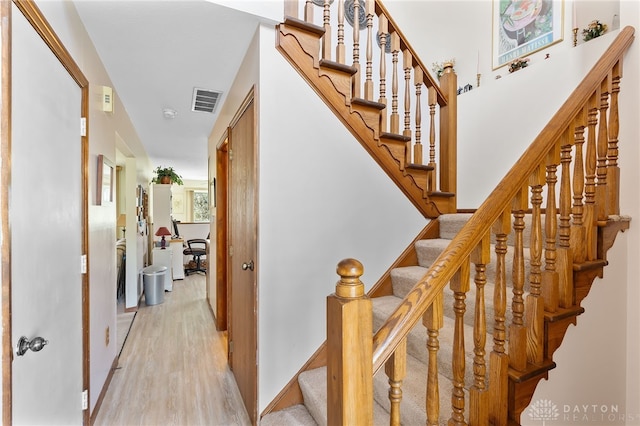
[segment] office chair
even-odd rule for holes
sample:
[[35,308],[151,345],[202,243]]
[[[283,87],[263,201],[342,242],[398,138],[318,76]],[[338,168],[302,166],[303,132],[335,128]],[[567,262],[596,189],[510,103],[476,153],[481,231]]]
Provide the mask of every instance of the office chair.
[[202,264],[201,256],[205,256],[206,258],[208,244],[206,239],[191,239],[187,241],[187,248],[183,249],[183,254],[192,256],[192,260],[195,264],[195,267],[190,267],[191,263],[190,261],[189,266],[184,268],[185,275],[189,275],[190,273],[201,272],[206,274],[207,270]]

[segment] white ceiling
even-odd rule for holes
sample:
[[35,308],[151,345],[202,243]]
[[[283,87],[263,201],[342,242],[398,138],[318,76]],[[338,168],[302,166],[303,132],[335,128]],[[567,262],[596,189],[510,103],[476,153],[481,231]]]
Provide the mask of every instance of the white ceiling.
[[[259,17],[205,1],[99,0],[75,0],[74,4],[112,81],[115,93],[121,100],[135,128],[153,167],[161,165],[171,166],[185,179],[208,179],[207,139],[259,22]],[[191,111],[194,87],[224,92],[213,113]],[[178,114],[173,120],[163,117],[163,108],[173,108]]]

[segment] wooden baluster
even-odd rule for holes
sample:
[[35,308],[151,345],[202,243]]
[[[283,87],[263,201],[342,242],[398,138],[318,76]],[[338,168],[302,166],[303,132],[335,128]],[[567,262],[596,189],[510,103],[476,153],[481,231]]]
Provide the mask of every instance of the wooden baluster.
[[374,91],[374,86],[372,78],[373,72],[373,21],[375,4],[375,0],[366,0],[365,4],[365,8],[367,27],[366,63],[364,91],[364,97],[366,100],[373,101]]
[[607,154],[607,207],[606,211],[607,215],[620,215],[619,201],[620,179],[620,170],[618,166],[618,153],[619,119],[618,96],[620,91],[621,69],[621,63],[619,62],[613,67],[612,74],[611,101],[611,105],[609,113],[609,142]]
[[453,388],[451,398],[451,405],[452,411],[448,425],[466,425],[464,416],[465,406],[464,382],[465,371],[464,315],[466,310],[466,306],[465,302],[466,294],[470,289],[469,278],[470,276],[469,261],[463,263],[451,280],[450,287],[454,294],[454,302],[453,307],[455,315],[454,330],[452,363],[453,383]]
[[393,354],[385,364],[385,372],[388,378],[389,388],[388,396],[390,401],[390,426],[400,426],[400,404],[402,400],[402,383],[406,375],[406,339],[404,339],[396,348]]
[[399,63],[400,41],[398,33],[394,31],[390,34],[391,38],[392,66],[392,110],[390,118],[390,132],[394,134],[400,134],[399,129],[398,97],[399,89]]
[[570,224],[571,200],[571,183],[570,181],[571,157],[573,138],[573,126],[570,125],[563,136],[560,158],[562,168],[560,188],[559,223],[559,241],[557,253],[557,259],[559,278],[559,306],[565,308],[573,306],[573,255],[570,245],[571,223]]
[[605,225],[608,218],[606,212],[607,188],[607,166],[608,132],[607,117],[608,110],[609,82],[609,77],[601,82],[600,93],[599,115],[598,126],[597,155],[597,161],[596,208],[595,216],[597,221],[600,225]]
[[556,312],[558,305],[559,282],[555,264],[557,255],[556,249],[557,227],[557,211],[556,202],[557,166],[560,162],[560,148],[557,141],[548,155],[546,169],[546,177],[547,199],[545,219],[545,269],[542,273],[541,278],[541,288],[543,296],[545,309],[549,312]]
[[344,33],[345,11],[344,0],[338,0],[338,8],[337,31],[336,60],[337,63],[346,64],[346,50],[344,42]]
[[385,14],[379,16],[378,24],[379,28],[380,49],[381,47],[380,56],[380,76],[379,97],[378,102],[385,105],[385,107],[381,113],[381,121],[380,126],[381,132],[387,132],[387,114],[386,81],[386,53],[387,41],[389,40],[388,25],[388,20]]
[[414,69],[414,78],[416,102],[415,115],[415,138],[413,163],[423,165],[423,154],[421,140],[421,92],[424,81],[423,76],[423,70],[418,65]]
[[[411,128],[411,102],[410,97],[411,95],[410,86],[412,63],[412,56],[410,50],[405,50],[403,53],[404,79],[405,79],[404,106],[404,126],[403,135],[410,138],[412,137]],[[411,141],[407,142],[406,156],[405,160],[406,164],[410,164],[412,160],[412,152]]]
[[544,302],[541,296],[541,266],[542,244],[541,212],[542,196],[542,184],[544,181],[544,170],[540,165],[530,178],[532,214],[531,236],[530,247],[530,292],[525,301],[525,310],[526,324],[528,325],[527,348],[528,361],[532,363],[541,363],[543,359],[544,310]]
[[331,20],[330,11],[331,0],[324,0],[323,17],[323,26],[325,31],[322,38],[322,59],[327,60],[331,60],[332,35],[332,31],[330,21]]
[[428,370],[427,376],[426,403],[427,426],[438,426],[440,409],[439,406],[439,393],[438,370],[439,331],[444,324],[443,293],[439,293],[435,298],[433,304],[428,308],[423,316],[423,324],[427,330]]
[[435,153],[436,132],[435,125],[435,118],[437,99],[437,94],[434,86],[430,86],[428,89],[428,97],[430,120],[429,127],[430,125],[429,136],[429,165],[434,169],[429,172],[428,192],[436,191],[436,185],[437,167]]
[[598,120],[598,139],[597,146],[596,175],[597,179],[596,188],[596,210],[595,214],[596,220],[600,225],[605,225],[608,219],[607,214],[607,149],[609,145],[609,129],[607,125],[607,113],[609,109],[609,78],[605,78],[600,86],[600,100]]
[[486,372],[485,353],[486,337],[486,315],[484,297],[484,288],[487,281],[486,272],[486,266],[490,261],[490,237],[488,234],[478,245],[471,254],[471,260],[475,265],[475,273],[474,280],[476,287],[474,322],[474,328],[473,332],[474,340],[474,361],[473,365],[474,377],[474,382],[469,391],[470,406],[469,419],[469,424],[473,426],[489,425],[489,398],[488,387],[486,383]]
[[305,21],[309,23],[313,23],[314,17],[314,5],[312,1],[310,0],[306,0],[305,7],[304,11]]
[[360,55],[360,30],[359,17],[361,12],[360,7],[361,0],[353,0],[353,6],[354,10],[353,17],[353,66],[356,70],[352,77],[352,98],[361,98],[361,78]]
[[373,417],[372,314],[372,302],[365,294],[364,285],[360,280],[364,270],[362,264],[354,259],[344,259],[337,266],[337,272],[341,279],[337,282],[335,293],[327,297],[327,416],[328,424],[337,424],[368,425],[373,424]]
[[595,260],[597,256],[597,235],[595,209],[595,196],[596,158],[596,132],[597,118],[596,97],[595,93],[589,101],[589,108],[587,118],[587,142],[585,161],[585,169],[586,173],[585,180],[585,200],[583,221],[585,229],[586,260]]
[[584,132],[587,114],[584,108],[574,122],[575,134],[575,157],[573,175],[573,201],[572,212],[573,218],[571,230],[570,245],[572,249],[575,263],[582,263],[586,260],[585,227],[584,229],[583,216],[584,212],[583,203],[585,184],[585,176],[583,152],[583,146],[585,141]]
[[284,16],[287,17],[287,16],[292,17],[298,19],[299,15],[298,10],[299,12],[299,4],[298,0],[284,0]]
[[528,208],[528,188],[524,187],[516,195],[513,202],[513,213],[514,221],[513,225],[514,233],[514,251],[512,271],[513,292],[512,305],[512,322],[509,329],[509,355],[510,367],[518,371],[525,371],[527,364],[527,357],[526,353],[527,341],[527,331],[524,320],[524,313],[525,309],[524,302],[525,265],[524,252],[524,235],[525,223],[524,221],[525,213]]
[[510,212],[503,212],[493,226],[493,231],[495,235],[496,269],[495,283],[493,299],[494,311],[493,349],[490,355],[490,372],[489,387],[490,397],[490,419],[492,424],[496,426],[503,426],[507,424],[507,405],[503,402],[507,400],[508,386],[508,375],[509,357],[505,351],[506,333],[505,321],[506,317],[506,269],[507,237],[510,232]]

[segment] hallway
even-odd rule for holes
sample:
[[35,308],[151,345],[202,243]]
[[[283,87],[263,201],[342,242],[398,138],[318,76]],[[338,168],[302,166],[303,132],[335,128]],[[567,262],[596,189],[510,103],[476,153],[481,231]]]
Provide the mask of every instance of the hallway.
[[226,334],[216,331],[211,313],[205,298],[205,275],[196,274],[174,282],[173,291],[165,293],[164,303],[148,307],[142,302],[129,333],[116,370],[96,418],[95,425],[124,426],[135,425],[156,426],[165,425],[224,426],[249,425],[250,421],[242,402],[235,380],[228,366],[226,356]]

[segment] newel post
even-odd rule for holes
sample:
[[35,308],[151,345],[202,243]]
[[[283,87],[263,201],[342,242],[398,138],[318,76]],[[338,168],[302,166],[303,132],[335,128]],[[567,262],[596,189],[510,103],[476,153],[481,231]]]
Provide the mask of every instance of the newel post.
[[[457,76],[451,62],[446,62],[444,66],[443,74],[440,78],[440,87],[447,100],[447,105],[441,108],[440,123],[440,191],[457,194],[457,85],[458,87]],[[456,197],[452,199],[452,213],[456,210]]]
[[363,283],[359,280],[363,272],[362,264],[354,259],[344,259],[337,266],[337,272],[340,277],[335,293],[327,297],[327,415],[328,425],[373,425],[373,387],[372,354],[372,303],[365,293]]

